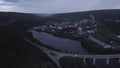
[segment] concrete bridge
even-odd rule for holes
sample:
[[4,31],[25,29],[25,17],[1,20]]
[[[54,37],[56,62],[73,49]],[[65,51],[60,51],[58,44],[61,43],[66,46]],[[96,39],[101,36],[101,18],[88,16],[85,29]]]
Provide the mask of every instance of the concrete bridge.
[[24,39],[25,41],[33,45],[44,52],[45,53],[54,61],[54,64],[55,62],[58,67],[59,68],[61,68],[61,66],[59,62],[59,60],[63,57],[69,56],[70,57],[78,58],[82,58],[84,63],[86,63],[86,59],[94,59],[92,61],[94,65],[96,64],[96,60],[99,59],[106,59],[106,64],[109,65],[110,63],[110,59],[115,58],[119,59],[118,61],[120,65],[120,55],[120,54],[110,55],[84,55],[76,54],[72,54],[68,53],[60,52],[46,48],[35,43],[27,39]]

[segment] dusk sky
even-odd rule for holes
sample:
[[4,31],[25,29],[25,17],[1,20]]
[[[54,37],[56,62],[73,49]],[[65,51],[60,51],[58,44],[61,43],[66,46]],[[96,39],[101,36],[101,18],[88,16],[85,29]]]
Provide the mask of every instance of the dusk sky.
[[0,11],[11,12],[18,12],[33,13],[62,13],[73,12],[86,11],[93,10],[108,9],[120,9],[120,0],[0,0]]

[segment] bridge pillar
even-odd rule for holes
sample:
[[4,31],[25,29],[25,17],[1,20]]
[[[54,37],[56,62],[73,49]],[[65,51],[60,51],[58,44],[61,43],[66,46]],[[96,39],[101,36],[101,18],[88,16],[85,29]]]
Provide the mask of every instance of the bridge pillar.
[[109,65],[110,63],[110,58],[106,58],[106,64]]
[[120,57],[118,61],[119,63],[120,65]]
[[83,63],[86,63],[86,59],[87,58],[83,57]]
[[96,62],[96,58],[93,58],[93,63],[95,66]]

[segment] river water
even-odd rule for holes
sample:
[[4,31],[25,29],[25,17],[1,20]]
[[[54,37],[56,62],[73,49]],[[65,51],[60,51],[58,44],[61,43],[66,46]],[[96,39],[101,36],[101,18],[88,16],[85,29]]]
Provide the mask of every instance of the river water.
[[[34,30],[30,31],[33,33],[33,37],[38,40],[42,43],[47,46],[50,46],[55,48],[59,50],[63,50],[68,51],[75,54],[75,53],[78,54],[93,54],[89,52],[84,48],[84,46],[83,48],[80,41],[70,40],[72,39],[58,37],[54,36],[51,34],[50,34],[43,32],[32,31]],[[112,59],[110,61],[110,65],[108,66],[106,66],[106,59],[99,59],[101,60],[97,59],[96,62],[96,68],[119,68],[120,67],[120,63],[119,65],[118,60]],[[92,61],[91,62],[92,64]]]
[[34,38],[38,40],[42,43],[47,46],[47,45],[59,50],[67,51],[67,52],[79,54],[90,54],[90,52],[89,52],[83,47],[82,46],[80,41],[70,40],[72,39],[58,37],[54,36],[51,34],[50,34],[43,32],[32,31],[33,35]]

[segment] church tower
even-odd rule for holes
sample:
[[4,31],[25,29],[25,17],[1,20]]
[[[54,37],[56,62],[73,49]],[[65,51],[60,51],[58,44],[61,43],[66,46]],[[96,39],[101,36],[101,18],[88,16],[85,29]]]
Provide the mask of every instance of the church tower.
[[90,15],[89,17],[90,19],[89,20],[91,28],[95,31],[97,31],[97,24],[95,19],[95,15]]
[[92,26],[95,22],[95,16],[93,15],[88,16],[90,17],[90,22]]

